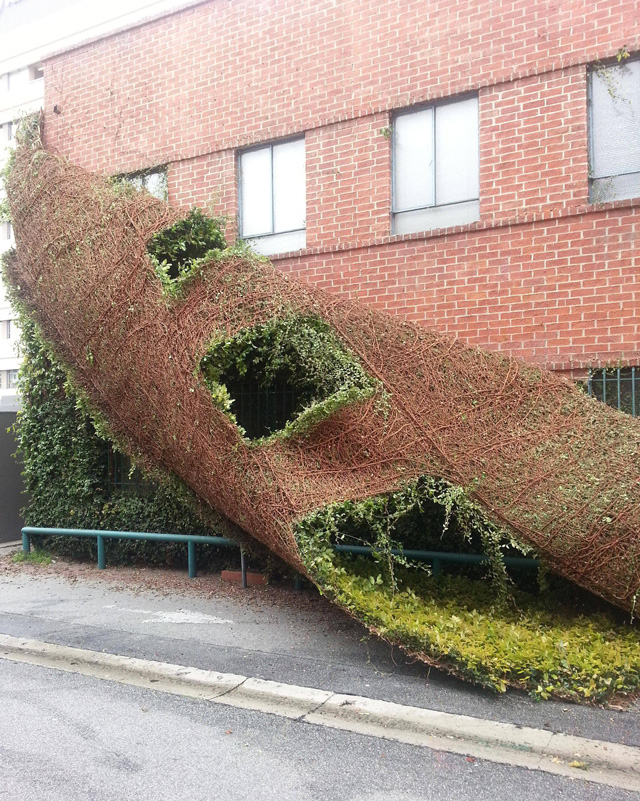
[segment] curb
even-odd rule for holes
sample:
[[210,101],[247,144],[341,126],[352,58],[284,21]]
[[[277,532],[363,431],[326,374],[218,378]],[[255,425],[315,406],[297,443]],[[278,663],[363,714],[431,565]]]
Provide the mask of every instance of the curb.
[[640,748],[494,721],[387,702],[364,697],[339,694],[330,691],[199,669],[185,666],[104,653],[0,634],[0,657],[11,660],[207,701],[276,715],[308,723],[401,742],[416,746],[472,756],[494,762],[532,769],[634,791],[640,791]]
[[0,557],[7,555],[12,554],[22,549],[22,540],[14,540],[16,541],[11,541],[0,543]]

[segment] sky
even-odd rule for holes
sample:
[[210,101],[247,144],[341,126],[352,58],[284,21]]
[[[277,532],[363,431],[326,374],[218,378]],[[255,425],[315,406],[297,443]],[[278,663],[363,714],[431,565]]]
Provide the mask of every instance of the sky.
[[133,21],[154,15],[168,9],[189,5],[189,0],[91,0],[0,0],[0,75],[37,61],[49,53],[62,49],[65,45],[91,38],[107,31],[119,28]]

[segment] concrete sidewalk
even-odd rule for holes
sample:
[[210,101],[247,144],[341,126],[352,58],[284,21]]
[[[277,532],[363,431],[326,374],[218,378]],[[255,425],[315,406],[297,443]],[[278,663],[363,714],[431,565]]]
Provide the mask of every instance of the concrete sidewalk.
[[110,568],[101,575],[89,567],[59,576],[60,564],[43,567],[12,565],[6,557],[0,561],[0,633],[62,645],[323,689],[334,693],[364,696],[374,699],[640,747],[640,704],[631,705],[628,710],[590,708],[556,701],[536,702],[517,691],[495,696],[407,658],[398,650],[370,636],[364,629],[312,590],[297,591],[279,587],[251,588],[246,590],[222,584],[217,576],[204,576],[190,582],[185,574],[170,574],[173,585],[168,591],[161,580],[156,587],[147,577],[164,573]]

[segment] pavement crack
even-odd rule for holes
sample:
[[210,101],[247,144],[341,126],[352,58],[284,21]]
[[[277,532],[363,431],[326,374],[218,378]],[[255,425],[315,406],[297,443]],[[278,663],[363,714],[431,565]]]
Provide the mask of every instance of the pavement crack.
[[329,696],[319,703],[318,705],[304,713],[294,720],[304,721],[307,716],[313,714],[319,710],[333,698],[337,695],[333,691]]
[[242,681],[232,687],[229,688],[223,692],[216,694],[207,700],[214,701],[223,697],[233,692],[246,683],[249,677],[244,677]]

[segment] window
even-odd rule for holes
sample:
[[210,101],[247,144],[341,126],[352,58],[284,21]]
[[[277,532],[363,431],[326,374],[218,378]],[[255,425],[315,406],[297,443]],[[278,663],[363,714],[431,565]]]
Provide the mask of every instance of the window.
[[452,102],[396,114],[393,124],[393,233],[402,234],[468,223],[479,219],[479,171],[478,100],[474,97],[460,101]]
[[12,228],[12,224],[9,222],[4,222],[1,229],[2,235],[5,240],[11,240],[13,233]]
[[11,121],[0,124],[0,143],[12,143],[15,137],[14,123]]
[[44,72],[42,64],[38,64],[29,66],[29,81],[35,81],[44,78]]
[[304,248],[306,244],[306,211],[305,142],[303,138],[290,141],[269,145],[245,151],[240,154],[239,165],[240,234],[243,239],[249,239],[257,251],[265,255],[270,255]]
[[13,389],[17,387],[18,375],[18,370],[8,370],[7,373],[7,381],[6,385],[7,389]]
[[591,71],[589,84],[590,176],[590,201],[596,203],[630,198],[640,196],[640,61],[636,60],[608,67],[599,66]]
[[3,338],[10,339],[11,337],[11,320],[1,322],[3,323],[0,326],[0,331],[2,332]]
[[635,417],[640,415],[640,367],[633,366],[622,368],[590,368],[586,384],[586,389],[589,395],[609,405]]
[[168,182],[166,169],[154,169],[143,172],[122,175],[121,179],[133,186],[138,190],[145,190],[155,197],[160,200],[167,201],[168,197]]

